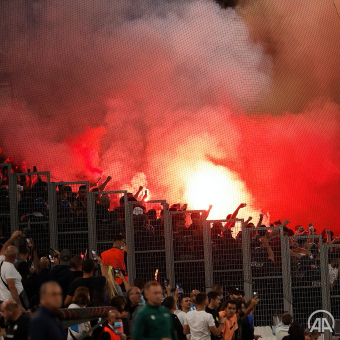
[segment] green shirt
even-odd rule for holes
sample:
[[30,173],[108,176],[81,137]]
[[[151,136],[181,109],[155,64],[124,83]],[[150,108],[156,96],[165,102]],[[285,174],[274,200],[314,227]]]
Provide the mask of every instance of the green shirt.
[[163,338],[176,339],[173,335],[173,325],[171,315],[168,309],[161,306],[152,306],[147,304],[138,311],[134,324],[133,335],[133,340],[158,340]]

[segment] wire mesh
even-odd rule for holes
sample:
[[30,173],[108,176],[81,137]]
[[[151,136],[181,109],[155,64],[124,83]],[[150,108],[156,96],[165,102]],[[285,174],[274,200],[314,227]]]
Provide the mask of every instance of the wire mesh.
[[248,236],[250,243],[250,253],[244,253],[244,256],[250,256],[251,260],[251,272],[252,288],[253,294],[259,296],[260,302],[256,307],[256,313],[254,318],[255,326],[267,326],[272,324],[274,316],[283,314],[284,310],[283,287],[282,264],[282,256],[280,227],[271,227],[269,228],[263,227],[261,228],[247,228],[247,232],[241,232]]
[[242,244],[241,240],[238,236],[241,229],[241,221],[235,221],[235,223],[231,220],[219,220],[215,221],[208,221],[211,233],[211,234],[213,265],[213,280],[215,284],[222,284],[224,291],[228,291],[230,287],[235,287],[243,290],[243,273]]
[[320,257],[320,249],[319,245],[321,241],[320,237],[302,236],[294,236],[290,238],[291,268],[293,307],[293,312],[294,320],[302,325],[302,326],[307,327],[308,317],[315,311],[323,309],[322,296],[322,289],[324,289],[321,278]]
[[48,255],[50,242],[49,235],[49,222],[48,199],[48,191],[50,180],[50,176],[49,172],[28,172],[26,173],[17,173],[18,179],[18,187],[21,186],[20,190],[20,195],[18,192],[18,207],[17,207],[19,222],[19,229],[24,231],[24,235],[27,235],[28,238],[33,238],[34,243],[39,255],[44,256]]
[[112,247],[113,236],[119,234],[126,235],[125,220],[124,193],[126,196],[126,191],[104,191],[99,193],[95,193],[95,208],[96,230],[97,248],[98,254]]
[[0,166],[0,222],[2,234],[5,238],[9,237],[10,233],[10,210],[9,189],[8,187],[9,183],[8,174],[10,171],[10,165],[6,163],[1,163]]
[[135,247],[135,255],[136,277],[142,277],[147,280],[155,279],[156,269],[157,271],[157,279],[161,281],[167,278],[166,269],[165,241],[164,234],[164,201],[159,201],[144,202],[135,202],[133,210],[134,241]]
[[205,282],[205,278],[206,272],[204,256],[203,225],[203,220],[202,215],[205,211],[197,210],[193,211],[170,211],[171,219],[170,220],[173,232],[174,273],[175,283],[183,288],[184,293],[188,293],[195,288],[201,291],[206,291]]
[[336,244],[328,244],[327,247],[328,257],[328,261],[327,274],[329,275],[330,293],[330,299],[331,313],[336,320],[340,319],[340,282],[338,269],[340,265],[340,244],[334,243]]
[[57,197],[56,201],[57,207],[57,228],[58,238],[57,247],[59,250],[66,249],[70,250],[73,255],[84,254],[93,249],[89,249],[88,212],[87,198],[89,187],[89,183],[85,181],[80,181],[78,182],[62,182],[56,183],[57,187],[56,193]]

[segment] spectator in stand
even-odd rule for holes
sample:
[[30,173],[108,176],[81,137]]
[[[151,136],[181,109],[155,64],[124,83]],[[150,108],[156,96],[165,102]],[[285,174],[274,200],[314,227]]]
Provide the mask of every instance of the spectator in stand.
[[[211,291],[207,294],[208,298],[208,304],[205,310],[207,313],[211,314],[215,323],[216,328],[219,328],[220,325],[219,320],[219,316],[218,309],[221,303],[221,296],[218,292],[214,291]],[[211,333],[211,340],[216,340],[220,338],[220,336],[215,336],[215,335]]]
[[234,300],[228,300],[226,303],[225,309],[219,313],[220,320],[221,318],[225,318],[225,323],[222,331],[224,340],[234,340],[235,338],[235,332],[238,328],[238,321],[236,313],[236,307],[238,303],[238,301]]
[[121,314],[116,310],[112,310],[108,312],[108,321],[107,326],[104,326],[103,330],[99,337],[99,340],[123,340],[127,339],[125,334],[120,332],[119,329],[121,329],[122,325],[122,321]]
[[83,258],[79,255],[75,255],[71,260],[70,264],[71,268],[72,273],[73,271],[74,279],[75,279],[83,277],[83,268],[82,270],[83,262]]
[[[226,219],[228,220],[229,219],[236,219],[237,215],[238,215],[239,211],[241,208],[245,208],[247,204],[243,203],[241,204],[240,204],[236,210],[235,210],[233,214],[231,214],[227,215]],[[234,227],[235,223],[231,221],[229,223],[228,221],[225,227],[227,228],[231,228]]]
[[106,283],[106,278],[103,276],[94,276],[96,269],[95,263],[92,259],[88,259],[83,262],[83,278],[76,280],[70,285],[66,298],[64,302],[65,306],[67,306],[71,303],[74,296],[75,292],[78,287],[85,287],[89,289],[91,299],[89,300],[93,301],[93,292],[96,287],[104,290]]
[[19,309],[18,304],[12,299],[4,301],[1,305],[1,312],[5,319],[7,325],[6,330],[6,334],[5,339],[23,340],[28,339],[28,335],[30,318],[28,314]]
[[125,307],[125,311],[128,313],[127,320],[127,326],[126,330],[124,327],[124,330],[127,335],[132,335],[133,333],[136,316],[139,310],[139,309],[143,307],[142,300],[142,294],[139,288],[135,286],[133,286],[128,290],[127,295],[127,303]]
[[338,253],[333,252],[329,254],[329,265],[328,263],[329,278],[330,286],[331,290],[333,290],[335,285],[336,285],[338,278],[338,269],[340,264],[340,260],[339,255]]
[[79,188],[78,195],[73,204],[72,205],[72,209],[71,207],[72,212],[76,214],[76,216],[81,217],[86,217],[87,215],[87,189],[86,185],[81,185]]
[[192,340],[211,340],[211,333],[215,336],[219,336],[224,326],[225,318],[221,318],[219,327],[217,328],[214,320],[212,315],[206,312],[206,308],[208,304],[208,296],[204,293],[199,293],[196,297],[196,310],[191,311],[186,314],[184,325],[184,334],[190,334]]
[[[124,236],[120,235],[116,235],[113,239],[113,247],[110,249],[102,252],[101,257],[103,264],[108,267],[110,266],[116,269],[120,269],[124,276],[127,281],[128,280],[125,261],[125,257],[128,253],[128,248],[127,248]],[[116,279],[117,282],[121,287],[125,292],[125,288],[121,279]]]
[[162,288],[157,281],[149,281],[145,286],[145,295],[147,303],[142,309],[138,311],[135,321],[133,333],[133,339],[136,340],[156,339],[167,340],[171,339],[175,340],[173,333],[173,327],[170,313],[167,309],[161,306],[162,299],[163,295]]
[[21,311],[26,311],[22,304],[19,296],[23,291],[22,279],[20,275],[14,266],[15,261],[17,257],[18,252],[17,248],[11,245],[15,240],[21,236],[21,231],[15,231],[10,238],[4,245],[1,250],[0,255],[0,279],[0,301],[2,302],[7,300],[12,299],[17,303]]
[[[89,304],[90,300],[90,298],[89,289],[85,287],[78,287],[75,292],[71,303],[68,308],[84,308]],[[85,334],[83,333],[87,333],[91,327],[89,322],[85,322],[80,324],[72,326],[68,328],[68,333],[67,340],[74,340],[79,338]]]
[[277,325],[274,327],[273,328],[273,333],[276,337],[277,340],[281,340],[285,337],[289,335],[288,330],[289,332],[289,328],[293,321],[292,315],[288,313],[284,313],[282,317],[282,321]]
[[51,270],[49,274],[49,280],[54,281],[58,283],[62,289],[63,293],[63,297],[65,298],[73,281],[74,281],[74,277],[73,273],[70,269],[70,262],[72,257],[70,250],[64,249],[60,254],[60,256],[54,256],[54,266]]
[[295,322],[292,322],[290,326],[288,332],[289,335],[285,336],[282,340],[304,340],[305,338],[304,334],[304,330],[302,327],[302,326]]
[[186,336],[183,331],[183,327],[179,319],[175,314],[176,304],[175,298],[171,296],[167,296],[169,297],[165,298],[162,304],[162,305],[170,311],[172,318],[173,323],[173,327],[176,333],[177,337],[178,340],[185,340],[187,339]]
[[41,306],[34,316],[31,320],[29,332],[30,340],[66,340],[66,332],[63,328],[60,321],[56,316],[55,313],[58,309],[62,307],[63,299],[63,295],[62,290],[58,283],[54,281],[50,281],[45,283],[41,286],[40,293],[40,302]]
[[190,294],[190,298],[192,302],[192,304],[189,310],[189,311],[196,310],[196,299],[197,295],[201,292],[198,290],[194,289]]

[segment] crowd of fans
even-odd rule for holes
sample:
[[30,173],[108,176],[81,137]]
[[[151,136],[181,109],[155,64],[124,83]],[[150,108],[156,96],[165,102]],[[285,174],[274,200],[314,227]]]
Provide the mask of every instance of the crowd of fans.
[[[8,339],[26,339],[29,331],[32,339],[77,339],[90,330],[93,324],[87,322],[67,328],[67,334],[56,320],[53,311],[62,307],[69,308],[110,305],[115,308],[109,312],[107,323],[89,333],[89,337],[95,339],[115,339],[129,337],[135,339],[246,339],[255,339],[253,314],[255,309],[259,310],[268,324],[276,312],[272,300],[282,296],[282,280],[281,235],[278,227],[283,224],[279,220],[268,225],[262,224],[265,216],[261,214],[255,226],[250,216],[245,222],[245,227],[250,228],[249,238],[252,274],[256,290],[265,308],[261,310],[258,297],[246,301],[242,291],[233,287],[226,288],[226,281],[215,285],[206,296],[203,285],[194,287],[190,276],[182,280],[181,287],[172,290],[167,281],[159,278],[144,285],[144,281],[154,278],[148,273],[142,278],[137,278],[132,286],[128,279],[126,265],[128,250],[125,243],[125,201],[123,197],[116,203],[109,196],[101,193],[112,178],[107,178],[102,185],[89,188],[95,195],[95,209],[98,241],[113,240],[113,246],[102,250],[99,257],[95,252],[83,254],[78,248],[59,251],[49,247],[48,202],[48,185],[40,175],[29,175],[29,170],[24,163],[19,166],[13,166],[14,171],[27,173],[18,177],[18,218],[23,228],[9,237],[9,200],[7,167],[1,168],[0,203],[0,242],[2,246],[0,260],[0,297],[2,316],[1,329]],[[284,237],[289,237],[292,282],[294,302],[299,309],[306,310],[304,303],[313,296],[314,302],[309,303],[310,312],[317,310],[321,300],[320,247],[322,243],[335,244],[340,242],[330,230],[323,229],[320,240],[311,224],[307,229],[297,225],[293,230],[283,226]],[[212,205],[207,212],[186,214],[186,205],[173,204],[169,210],[179,212],[172,216],[172,223],[175,261],[187,261],[189,272],[190,260],[204,259],[203,244],[203,217],[208,218]],[[134,202],[133,215],[135,247],[140,252],[165,248],[163,210],[157,210],[147,204],[147,193],[141,186],[136,194],[128,193],[127,201]],[[224,223],[214,223],[211,227],[211,236],[214,252],[214,266],[234,271],[229,276],[242,274],[242,230],[237,230],[234,221]],[[70,185],[60,185],[57,189],[57,214],[59,231],[69,230],[71,225],[79,228],[87,223],[88,214],[87,195],[87,185],[80,185],[76,193]],[[338,268],[340,263],[339,248],[329,248],[329,279],[332,292],[339,292]],[[285,313],[281,324],[274,329],[276,336],[286,334],[286,340],[296,340],[303,335],[303,328],[291,321],[287,325]],[[227,215],[227,219],[235,219],[240,211],[247,204],[240,204],[233,214]],[[11,162],[2,156],[0,151],[0,162]],[[315,340],[316,334],[306,334]],[[304,316],[311,314],[307,310]]]

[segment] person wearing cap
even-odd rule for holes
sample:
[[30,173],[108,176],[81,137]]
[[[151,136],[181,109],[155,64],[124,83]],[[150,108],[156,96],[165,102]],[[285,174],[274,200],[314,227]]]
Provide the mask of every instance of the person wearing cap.
[[[128,282],[127,272],[126,267],[125,261],[125,257],[128,253],[128,248],[127,248],[124,236],[120,235],[115,235],[113,238],[113,247],[101,253],[101,257],[103,264],[107,267],[111,266],[116,269],[120,269],[124,276],[127,282]],[[125,292],[125,286],[120,278],[116,278],[117,282],[121,287]]]
[[54,257],[54,262],[55,266],[51,270],[49,274],[49,281],[55,281],[61,286],[63,294],[63,298],[65,299],[68,291],[71,284],[74,280],[74,275],[70,268],[70,262],[72,258],[72,255],[69,249],[65,249],[61,251],[61,252],[59,257]]
[[229,296],[230,300],[233,300],[240,301],[244,302],[244,295],[245,297],[244,291],[237,289],[239,288],[233,287],[232,287],[229,292]]

